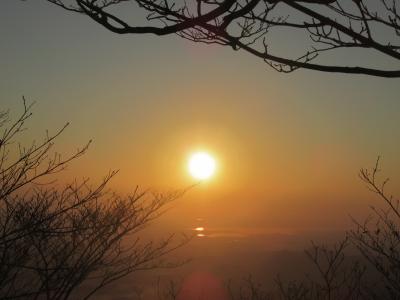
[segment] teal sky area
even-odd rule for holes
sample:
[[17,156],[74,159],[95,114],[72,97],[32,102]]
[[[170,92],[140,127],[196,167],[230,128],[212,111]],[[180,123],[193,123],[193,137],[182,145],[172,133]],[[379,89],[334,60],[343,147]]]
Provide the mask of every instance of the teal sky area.
[[[255,57],[226,47],[195,44],[175,36],[160,37],[152,36],[116,35],[99,26],[87,17],[65,11],[44,1],[2,0],[0,6],[0,109],[9,109],[14,117],[21,109],[23,95],[30,101],[35,101],[34,115],[22,140],[41,139],[45,129],[55,130],[68,121],[72,124],[58,142],[58,150],[62,153],[70,153],[90,139],[95,140],[88,154],[66,172],[65,178],[87,176],[97,180],[111,169],[120,169],[120,173],[113,183],[113,187],[124,192],[137,185],[165,189],[185,187],[193,182],[185,168],[185,161],[190,152],[200,147],[214,153],[221,168],[212,181],[188,193],[169,214],[178,227],[200,216],[219,227],[296,228],[346,228],[349,214],[362,214],[374,200],[357,177],[359,168],[372,166],[377,156],[381,155],[384,174],[392,178],[391,190],[400,194],[400,116],[399,79],[386,79],[363,76],[330,74],[299,70],[290,74],[277,73]],[[322,217],[321,211],[330,212]]]

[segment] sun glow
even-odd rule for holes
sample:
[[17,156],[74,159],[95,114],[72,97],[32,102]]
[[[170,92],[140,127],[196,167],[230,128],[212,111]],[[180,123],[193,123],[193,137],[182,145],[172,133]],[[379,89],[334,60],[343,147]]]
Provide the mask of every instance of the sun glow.
[[213,175],[215,171],[216,165],[214,158],[212,156],[205,152],[199,152],[192,154],[190,157],[188,166],[190,174],[195,178],[200,180],[204,180],[209,178]]

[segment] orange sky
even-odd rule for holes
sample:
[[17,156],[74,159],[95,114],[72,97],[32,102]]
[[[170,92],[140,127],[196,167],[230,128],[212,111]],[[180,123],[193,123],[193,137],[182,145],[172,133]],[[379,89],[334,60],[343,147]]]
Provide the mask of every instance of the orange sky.
[[[41,137],[46,128],[55,129],[70,121],[71,125],[58,143],[61,153],[69,153],[90,139],[95,140],[88,154],[70,167],[63,178],[88,176],[98,180],[111,169],[120,169],[111,186],[124,194],[136,186],[166,190],[185,188],[193,183],[185,164],[189,153],[200,148],[213,152],[220,168],[213,179],[191,190],[174,204],[174,208],[163,219],[164,225],[179,230],[192,226],[200,216],[211,227],[256,230],[346,229],[350,224],[348,215],[364,215],[368,205],[374,201],[357,176],[358,169],[373,165],[378,154],[383,156],[382,165],[386,175],[392,178],[393,193],[399,193],[400,167],[399,148],[400,105],[397,81],[359,76],[322,74],[300,71],[290,75],[276,73],[252,58],[226,49],[191,44],[173,37],[160,39],[152,37],[115,36],[85,19],[45,4],[5,0],[0,11],[2,44],[0,62],[2,71],[0,78],[1,108],[10,108],[13,114],[20,110],[22,94],[37,102],[25,141]],[[15,17],[22,21],[15,25]]]

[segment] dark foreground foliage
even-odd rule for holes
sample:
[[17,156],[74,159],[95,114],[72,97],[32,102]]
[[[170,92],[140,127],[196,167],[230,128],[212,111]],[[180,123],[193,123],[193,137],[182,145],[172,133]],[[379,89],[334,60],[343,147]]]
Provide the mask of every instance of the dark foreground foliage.
[[[56,185],[53,176],[64,169],[68,163],[82,156],[87,150],[90,142],[75,153],[65,158],[53,151],[54,142],[63,132],[68,124],[52,135],[48,133],[41,142],[33,142],[28,147],[18,144],[18,139],[25,130],[26,123],[31,116],[31,106],[24,101],[24,110],[15,122],[10,122],[8,112],[4,111],[0,113],[0,128],[3,132],[0,138],[0,299],[87,299],[93,295],[101,288],[135,271],[175,266],[165,261],[164,256],[182,245],[187,239],[176,240],[173,235],[159,241],[144,240],[140,234],[146,225],[160,215],[167,203],[180,195],[180,193],[165,195],[142,192],[137,189],[130,195],[122,197],[108,190],[107,185],[116,172],[109,173],[99,185],[91,186],[88,180],[76,181],[63,187]],[[84,282],[88,288],[76,295],[76,292]]]

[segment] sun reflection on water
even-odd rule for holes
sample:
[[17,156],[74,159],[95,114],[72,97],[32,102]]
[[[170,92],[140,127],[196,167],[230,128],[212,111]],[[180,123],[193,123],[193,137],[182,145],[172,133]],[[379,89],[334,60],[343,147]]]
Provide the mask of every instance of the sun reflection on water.
[[199,237],[204,237],[206,236],[205,232],[205,228],[202,226],[197,226],[199,227],[195,227],[193,230],[196,232],[196,236]]

